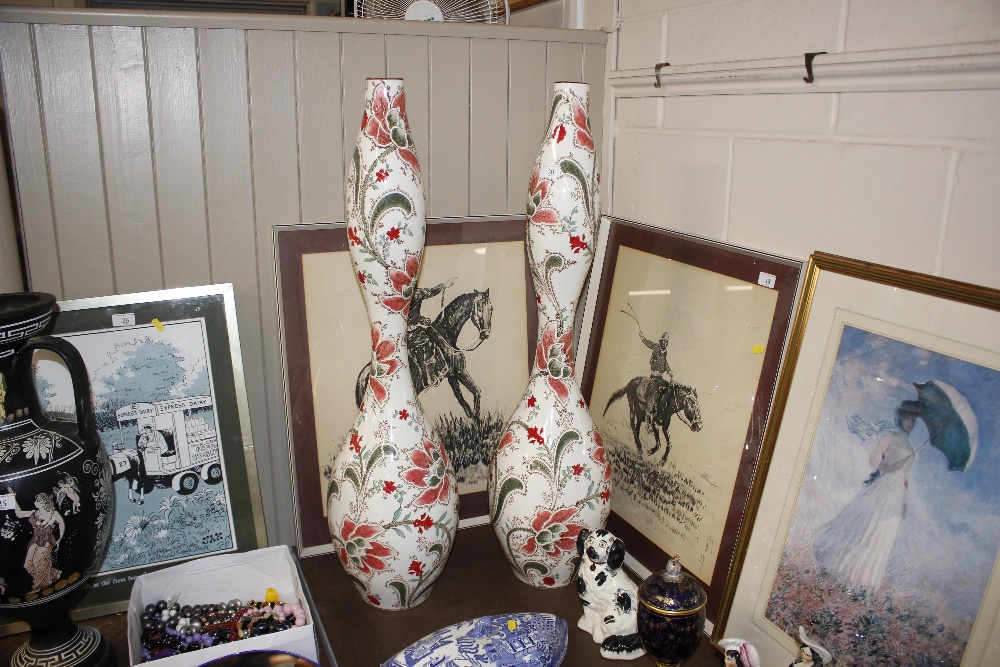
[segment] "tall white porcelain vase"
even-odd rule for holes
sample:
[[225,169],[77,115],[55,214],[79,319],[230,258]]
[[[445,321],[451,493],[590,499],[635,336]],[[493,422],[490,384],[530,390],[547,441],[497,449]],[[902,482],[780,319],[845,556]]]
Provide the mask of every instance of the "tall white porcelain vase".
[[518,579],[540,588],[558,588],[572,582],[578,557],[575,541],[582,530],[604,528],[610,509],[610,470],[599,434],[588,411],[575,376],[573,346],[573,326],[583,284],[592,265],[594,243],[600,212],[595,147],[589,119],[589,86],[581,83],[556,83],[547,130],[531,173],[527,205],[527,254],[538,299],[538,343],[529,383],[492,457],[489,472],[490,518],[499,542]]
[[371,323],[372,353],[369,378],[359,414],[334,462],[327,498],[328,523],[334,547],[348,576],[366,602],[381,609],[406,610],[424,601],[444,568],[453,545],[458,523],[458,493],[454,474],[441,443],[434,437],[415,390],[408,364],[406,341],[407,319],[425,242],[425,204],[421,175],[406,117],[402,79],[368,79],[362,124],[349,170],[346,199],[350,253]]

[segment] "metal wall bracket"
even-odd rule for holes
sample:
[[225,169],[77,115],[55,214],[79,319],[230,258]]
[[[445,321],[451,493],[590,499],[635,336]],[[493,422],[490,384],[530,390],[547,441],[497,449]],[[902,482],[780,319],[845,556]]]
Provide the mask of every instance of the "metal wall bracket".
[[666,66],[671,66],[667,61],[663,63],[659,63],[655,66],[654,71],[655,78],[654,85],[655,88],[660,88],[660,70]]
[[809,53],[805,53],[805,65],[807,76],[803,78],[804,82],[808,84],[812,84],[815,81],[812,67],[814,58],[818,55],[826,54],[828,52],[813,52]]

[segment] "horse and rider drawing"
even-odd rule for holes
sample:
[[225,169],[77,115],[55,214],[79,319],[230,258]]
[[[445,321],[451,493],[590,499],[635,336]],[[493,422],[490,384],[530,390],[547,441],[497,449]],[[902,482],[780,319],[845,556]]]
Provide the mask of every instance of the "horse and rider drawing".
[[[630,425],[640,456],[644,453],[640,434],[644,426],[653,437],[655,445],[645,454],[652,455],[661,449],[660,433],[662,433],[665,445],[660,464],[666,463],[671,447],[669,428],[674,415],[693,432],[701,431],[702,425],[700,406],[696,390],[692,387],[675,381],[667,359],[668,333],[664,332],[657,341],[649,340],[639,327],[639,335],[644,345],[651,350],[650,363],[650,376],[636,376],[624,386],[614,391],[608,401],[604,411],[605,416],[612,404],[623,397],[628,399]],[[639,324],[635,314],[621,311],[629,316]]]
[[[421,305],[424,300],[439,295],[444,303],[443,292],[456,281],[452,279],[426,289],[418,286],[412,298],[407,321],[407,346],[409,365],[417,394],[446,380],[456,399],[468,418],[477,418],[480,414],[482,392],[468,371],[465,354],[474,350],[490,336],[493,307],[490,300],[489,289],[461,294],[450,301],[433,320],[421,314]],[[367,386],[370,363],[361,368],[355,388],[356,404],[360,406]],[[465,349],[459,345],[459,336],[469,322],[478,330],[478,341]]]

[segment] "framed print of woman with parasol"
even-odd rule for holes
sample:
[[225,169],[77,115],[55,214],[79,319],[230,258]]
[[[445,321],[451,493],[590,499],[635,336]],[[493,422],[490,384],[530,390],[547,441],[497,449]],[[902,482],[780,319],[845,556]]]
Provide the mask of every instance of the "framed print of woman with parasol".
[[[773,623],[790,631],[805,624],[838,655],[853,654],[854,665],[875,665],[909,651],[902,664],[916,665],[933,656],[933,664],[946,664],[969,635],[1000,548],[1000,524],[994,514],[1000,498],[995,482],[1000,475],[1000,452],[989,451],[977,457],[980,421],[994,434],[997,425],[993,403],[1000,392],[1000,371],[907,342],[903,331],[891,337],[861,327],[844,324],[805,476],[765,613]],[[847,645],[861,617],[877,628],[861,647]],[[904,617],[924,629],[904,642],[893,641]]]
[[763,492],[753,500],[754,526],[724,632],[745,637],[760,650],[763,663],[787,664],[801,627],[833,654],[838,665],[860,667],[891,664],[913,666],[994,667],[1000,606],[1000,486],[1000,291],[817,253],[811,261],[774,410],[781,420],[767,434],[764,445],[772,448]]

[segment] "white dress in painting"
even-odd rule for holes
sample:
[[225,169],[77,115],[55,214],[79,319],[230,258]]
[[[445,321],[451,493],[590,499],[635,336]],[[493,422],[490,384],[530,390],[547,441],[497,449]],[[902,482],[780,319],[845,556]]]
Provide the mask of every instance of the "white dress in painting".
[[880,473],[865,484],[862,489],[838,515],[818,529],[814,543],[814,552],[820,564],[838,581],[855,590],[874,594],[882,581],[905,509],[908,479],[913,462],[913,450],[906,431],[899,429],[892,429],[881,436],[873,448],[870,458],[871,466]]

